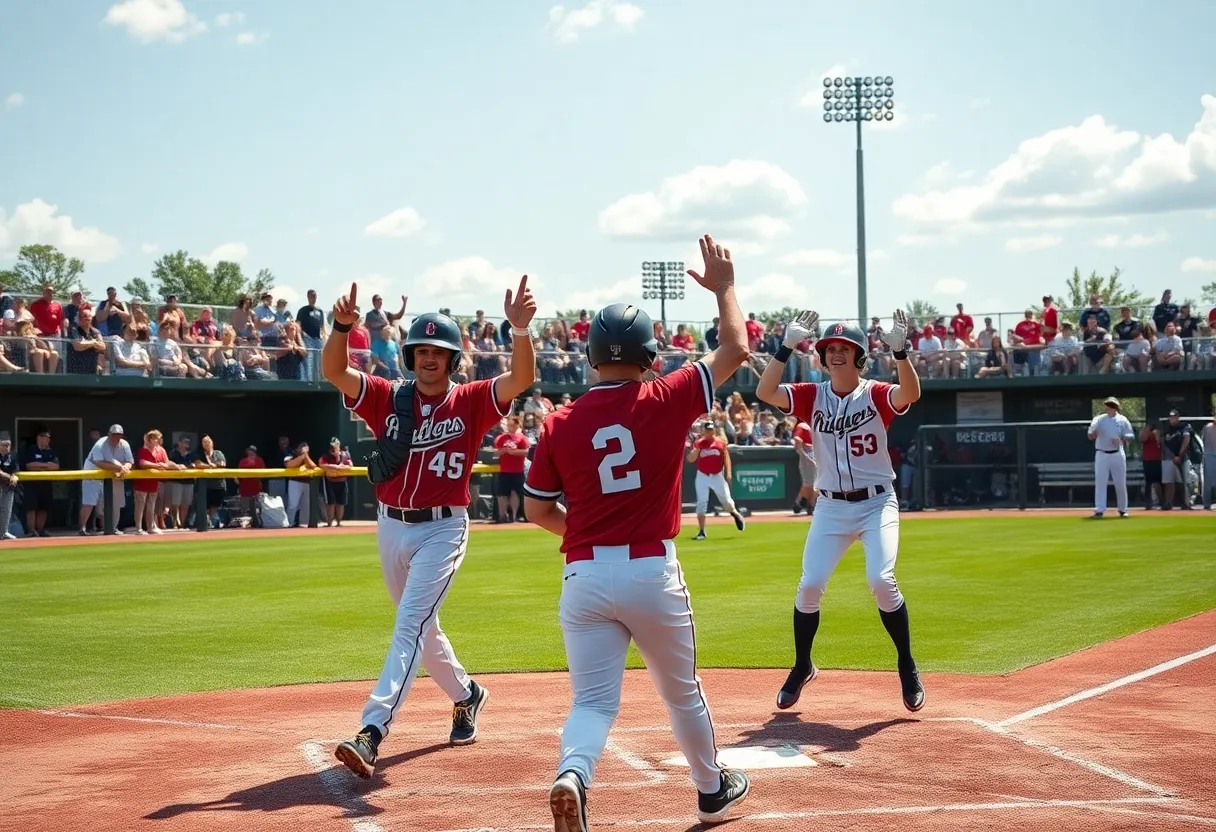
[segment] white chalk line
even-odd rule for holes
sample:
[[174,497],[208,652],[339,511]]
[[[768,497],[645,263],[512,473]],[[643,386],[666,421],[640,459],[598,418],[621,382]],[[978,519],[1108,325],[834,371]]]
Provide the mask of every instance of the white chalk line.
[[1159,664],[1144,670],[1116,679],[1103,685],[1081,691],[1064,698],[1042,705],[1007,718],[995,724],[1004,727],[1035,718],[1075,703],[1104,694],[1121,687],[1135,683],[1194,661],[1216,653],[1216,643],[1202,649]]
[[1147,811],[1121,807],[1091,807],[1096,811],[1115,814],[1139,816],[1165,821],[1170,820],[1207,826],[1216,826],[1216,818],[1197,816],[1188,814],[1165,811]]
[[653,784],[663,783],[666,779],[666,774],[641,757],[630,752],[610,737],[605,744],[605,749],[612,753],[626,765],[643,775],[646,781]]
[[[1016,810],[1036,810],[1066,808],[1084,809],[1129,804],[1161,804],[1174,799],[1166,797],[1146,796],[1100,800],[1024,800],[1001,802],[855,808],[834,810],[814,810],[791,812],[762,812],[751,814],[741,814],[731,819],[737,821],[792,821],[818,818],[923,814],[947,812],[986,812]],[[614,820],[609,824],[614,828],[631,828],[653,826],[689,826],[690,815],[681,817]],[[528,830],[550,830],[554,827],[550,824],[527,824],[503,827],[478,827],[444,830],[444,832],[524,832]]]
[[104,714],[58,710],[39,710],[33,712],[40,715],[53,716],[66,718],[106,720],[180,727],[209,729],[272,735],[291,735],[292,732],[270,729],[210,722],[179,720],[111,714]]
[[299,747],[306,761],[318,776],[326,790],[344,812],[352,827],[352,832],[385,832],[382,826],[367,817],[371,812],[371,807],[362,797],[351,790],[353,776],[344,768],[335,767],[321,744],[314,740],[302,742]]

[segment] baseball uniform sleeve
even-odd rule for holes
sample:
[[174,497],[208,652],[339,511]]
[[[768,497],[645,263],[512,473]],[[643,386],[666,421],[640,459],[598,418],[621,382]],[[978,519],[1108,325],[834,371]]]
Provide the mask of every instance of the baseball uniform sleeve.
[[800,421],[810,423],[813,414],[817,390],[817,385],[813,383],[785,383],[778,386],[785,391],[790,403],[789,409],[780,408],[784,414],[796,416]]
[[1135,433],[1132,425],[1126,417],[1120,415],[1120,425],[1123,437],[1128,440],[1133,440],[1135,437]]
[[684,412],[689,423],[704,414],[712,411],[714,385],[711,371],[704,362],[698,360],[652,382],[656,390],[663,399],[674,404]]
[[891,395],[895,385],[885,382],[872,382],[872,399],[885,426],[889,426],[896,416],[906,415],[910,408],[910,404],[905,406],[902,410],[896,409],[891,402]]
[[363,420],[375,436],[379,437],[384,428],[385,420],[392,408],[392,385],[385,379],[364,373],[360,375],[361,384],[358,396],[353,399],[343,395],[343,405]]
[[536,448],[524,487],[525,495],[537,500],[556,501],[561,495],[563,490],[560,476],[552,458],[552,442],[549,432],[550,422],[546,421],[542,427],[536,444]]
[[1087,430],[1087,435],[1096,437],[1097,428],[1100,417],[1095,416],[1092,420]]

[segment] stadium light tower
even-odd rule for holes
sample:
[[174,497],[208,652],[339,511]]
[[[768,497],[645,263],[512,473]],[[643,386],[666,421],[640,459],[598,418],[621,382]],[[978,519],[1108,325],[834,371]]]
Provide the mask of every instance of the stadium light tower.
[[643,261],[642,266],[642,279],[643,291],[642,296],[643,300],[656,299],[660,300],[660,318],[665,331],[667,327],[665,309],[666,301],[684,299],[684,279],[685,271],[683,261]]
[[866,292],[866,257],[862,123],[873,121],[890,121],[894,119],[894,101],[893,78],[889,76],[824,77],[824,122],[851,122],[856,124],[856,196],[859,324],[864,328],[868,322]]

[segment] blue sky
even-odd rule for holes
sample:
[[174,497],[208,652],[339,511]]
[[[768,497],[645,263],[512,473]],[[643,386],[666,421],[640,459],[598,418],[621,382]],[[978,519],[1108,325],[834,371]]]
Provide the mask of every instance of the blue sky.
[[[500,314],[504,289],[525,272],[533,276],[542,310],[640,299],[640,263],[648,259],[694,259],[696,236],[709,231],[733,246],[745,310],[807,305],[828,318],[857,316],[852,125],[823,123],[820,91],[825,71],[894,76],[897,121],[865,132],[870,313],[882,315],[915,296],[948,308],[961,299],[973,313],[1020,309],[1047,291],[1059,294],[1074,265],[1086,272],[1119,266],[1138,289],[1188,296],[1216,277],[1216,8],[1206,0],[1171,0],[1168,14],[1150,2],[870,2],[854,4],[666,0],[539,2],[312,2],[305,0],[44,0],[0,6],[0,30],[10,32],[0,62],[0,265],[24,242],[49,242],[87,261],[86,283],[94,294],[147,272],[165,250],[239,260],[248,272],[270,267],[293,302],[314,287],[326,306],[352,280],[395,301],[408,294],[411,312],[441,306]],[[691,285],[688,298],[668,304],[670,321],[712,316],[713,297]]]

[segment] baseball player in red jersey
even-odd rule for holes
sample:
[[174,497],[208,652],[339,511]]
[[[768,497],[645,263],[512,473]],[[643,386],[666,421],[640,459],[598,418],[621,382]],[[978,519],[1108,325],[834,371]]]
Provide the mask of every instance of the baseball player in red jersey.
[[795,515],[804,509],[808,515],[813,514],[817,498],[817,492],[815,488],[816,468],[813,447],[813,436],[810,426],[804,421],[799,421],[792,432],[793,443],[798,456],[801,485],[793,511]]
[[[587,832],[586,794],[619,708],[627,651],[632,638],[670,715],[673,732],[698,791],[698,816],[703,823],[719,823],[750,790],[746,774],[719,766],[711,715],[696,670],[696,643],[690,598],[673,542],[681,527],[681,478],[688,424],[712,409],[713,391],[736,372],[747,356],[746,334],[734,292],[734,272],[730,256],[707,235],[701,242],[706,274],[688,273],[716,295],[721,319],[718,350],[653,381],[642,381],[658,351],[651,319],[643,310],[622,303],[598,311],[589,330],[587,358],[602,380],[571,405],[550,415],[541,429],[525,487],[525,512],[531,521],[561,538],[565,564],[559,615],[570,672],[573,703],[562,733],[560,764],[549,797],[555,832]],[[557,502],[564,493],[566,509]]]
[[406,367],[415,374],[412,396],[402,396],[402,381],[393,382],[352,369],[347,362],[347,334],[358,319],[355,286],[333,306],[333,331],[322,352],[323,375],[342,393],[345,406],[361,418],[377,438],[377,449],[368,465],[378,504],[377,541],[383,577],[397,611],[393,633],[381,674],[362,712],[362,728],[353,740],[339,744],[334,755],[358,776],[369,779],[374,770],[379,747],[409,692],[420,664],[454,702],[451,744],[462,745],[476,741],[477,716],[488,699],[488,691],[466,675],[438,621],[438,613],[465,554],[468,538],[469,481],[483,435],[512,409],[513,401],[533,384],[535,360],[529,325],[537,309],[524,276],[514,296],[508,288],[503,309],[512,329],[514,358],[510,374],[461,385],[450,382],[461,358],[462,336],[458,323],[436,312],[420,315],[411,325],[403,346]]
[[798,701],[802,688],[818,675],[810,654],[820,618],[820,603],[827,583],[851,543],[860,538],[865,552],[866,575],[884,625],[895,645],[904,706],[914,712],[923,708],[925,695],[911,650],[908,611],[894,575],[899,539],[899,509],[888,445],[887,428],[896,416],[905,414],[921,395],[919,378],[907,355],[907,320],[903,310],[895,310],[891,329],[881,335],[897,363],[898,383],[894,385],[860,378],[866,363],[866,337],[857,326],[842,323],[829,326],[815,345],[830,380],[818,383],[780,384],[782,370],[794,346],[816,328],[818,314],[806,311],[787,324],[784,343],[765,370],[757,387],[757,397],[810,424],[817,459],[816,486],[821,496],[804,548],[802,571],[794,608],[795,663],[777,697],[777,708],[788,709]]
[[718,436],[712,419],[701,422],[702,433],[694,443],[687,457],[688,462],[695,464],[697,473],[695,479],[696,508],[699,530],[694,540],[706,539],[705,525],[709,494],[712,489],[723,508],[733,517],[737,530],[745,530],[745,521],[732,499],[729,482],[731,476],[729,450],[726,441]]

